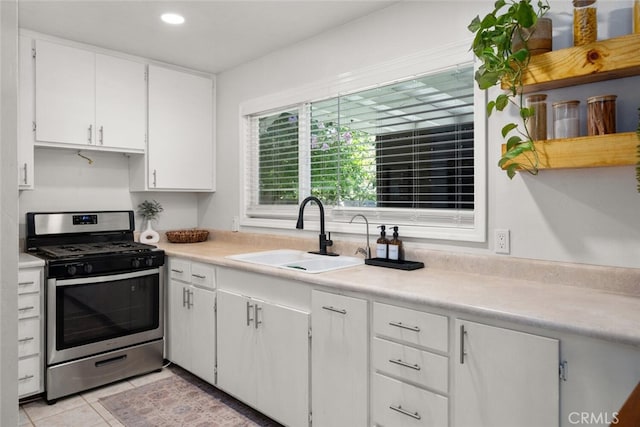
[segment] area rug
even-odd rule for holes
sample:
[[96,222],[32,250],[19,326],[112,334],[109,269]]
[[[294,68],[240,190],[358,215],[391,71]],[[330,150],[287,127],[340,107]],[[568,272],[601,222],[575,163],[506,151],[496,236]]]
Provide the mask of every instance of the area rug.
[[179,369],[171,368],[176,375],[133,389],[100,399],[98,401],[126,427],[228,427],[261,426],[275,427],[280,425],[205,382]]

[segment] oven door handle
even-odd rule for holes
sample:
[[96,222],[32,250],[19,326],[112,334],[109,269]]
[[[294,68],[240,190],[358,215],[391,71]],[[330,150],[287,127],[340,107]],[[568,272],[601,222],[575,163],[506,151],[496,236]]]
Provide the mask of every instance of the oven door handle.
[[88,284],[99,283],[130,279],[140,277],[155,275],[160,273],[160,268],[153,268],[144,270],[130,272],[118,274],[107,275],[95,277],[86,277],[70,279],[48,279],[51,280],[55,280],[55,287],[83,284]]

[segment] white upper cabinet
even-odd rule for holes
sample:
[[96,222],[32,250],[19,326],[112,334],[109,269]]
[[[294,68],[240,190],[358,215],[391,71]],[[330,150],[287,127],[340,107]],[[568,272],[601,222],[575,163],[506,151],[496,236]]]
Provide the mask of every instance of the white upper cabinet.
[[19,80],[18,103],[18,145],[17,149],[18,153],[18,184],[20,190],[30,189],[34,189],[34,135],[33,128],[34,106],[34,82],[32,48],[32,40],[23,36],[19,36]]
[[36,39],[35,94],[36,145],[80,145],[84,149],[101,149],[128,152],[143,152],[145,147],[145,97],[146,89],[144,64],[96,53],[86,50]]
[[118,147],[124,151],[135,150],[144,150],[145,146],[146,126],[146,98],[145,65],[140,63],[102,54],[96,54],[96,91],[96,143],[101,146]]
[[154,190],[179,190],[210,191],[214,190],[213,175],[213,79],[152,65],[149,65],[149,136],[147,156],[147,185],[145,189]]

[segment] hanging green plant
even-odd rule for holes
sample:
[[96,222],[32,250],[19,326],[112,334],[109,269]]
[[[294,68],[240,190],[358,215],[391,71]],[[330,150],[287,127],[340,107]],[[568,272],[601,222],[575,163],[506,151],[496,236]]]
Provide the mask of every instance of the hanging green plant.
[[[522,90],[523,84],[523,75],[528,66],[531,55],[527,42],[535,32],[536,25],[539,19],[546,14],[550,7],[547,1],[537,1],[537,11],[529,0],[509,1],[497,0],[494,5],[494,10],[481,19],[477,15],[468,26],[469,31],[475,34],[471,49],[481,63],[474,77],[480,89],[486,90],[500,83],[507,89],[487,104],[487,115],[491,116],[494,111],[502,111],[509,105],[515,105],[519,110],[520,123],[509,123],[502,127],[502,136],[506,141],[506,151],[497,163],[500,168],[505,166],[508,177],[513,178],[517,169],[523,169],[537,175],[539,160],[533,140],[527,126],[528,121],[535,113],[534,109],[525,106]],[[514,51],[513,44],[514,38],[521,41],[520,46]],[[516,162],[515,159],[522,154],[527,163]]]

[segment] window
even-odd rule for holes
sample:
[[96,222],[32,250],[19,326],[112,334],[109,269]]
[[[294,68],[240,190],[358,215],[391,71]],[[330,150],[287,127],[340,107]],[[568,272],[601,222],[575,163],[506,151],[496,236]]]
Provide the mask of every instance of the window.
[[469,64],[449,68],[409,79],[324,99],[301,102],[291,107],[246,115],[247,141],[245,215],[254,219],[293,219],[297,214],[298,203],[306,196],[313,195],[322,200],[334,230],[349,221],[355,213],[363,213],[373,222],[403,226],[403,235],[470,240],[484,240],[484,226],[477,227],[484,215],[478,215],[478,208],[484,209],[483,196],[479,197],[478,184],[483,188],[484,176],[477,177],[482,156],[478,156],[476,116],[473,99],[478,95],[474,89],[473,66]]

